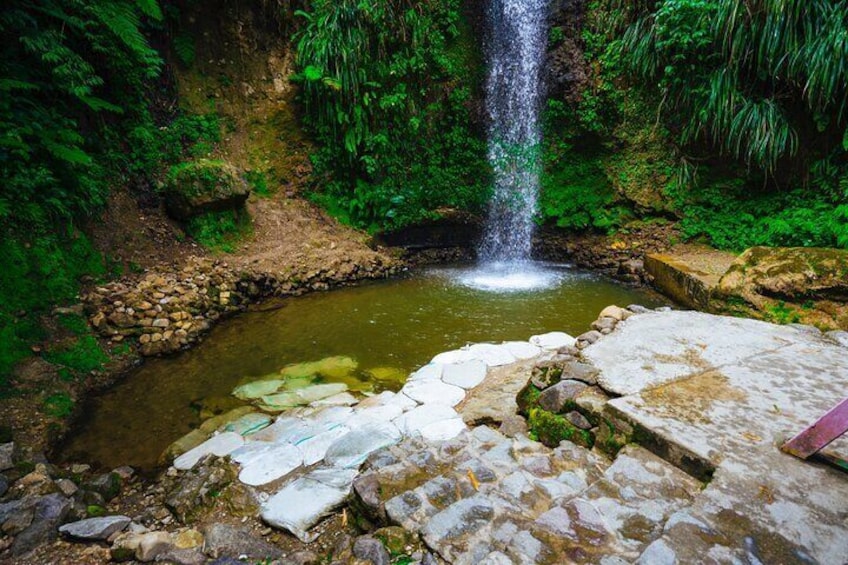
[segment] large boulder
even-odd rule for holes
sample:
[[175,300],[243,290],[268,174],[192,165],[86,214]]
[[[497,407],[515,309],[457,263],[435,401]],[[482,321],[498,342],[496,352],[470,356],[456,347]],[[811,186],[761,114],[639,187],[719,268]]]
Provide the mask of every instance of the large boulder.
[[247,184],[240,176],[234,166],[222,161],[201,159],[178,165],[172,169],[168,176],[165,188],[165,204],[169,215],[179,220],[187,220],[193,217],[207,212],[233,210],[241,207],[249,196],[250,190]]
[[734,262],[720,281],[714,292],[714,309],[754,315],[774,322],[789,323],[800,322],[814,324],[821,327],[848,327],[848,251],[822,248],[777,248],[755,247],[746,251]]

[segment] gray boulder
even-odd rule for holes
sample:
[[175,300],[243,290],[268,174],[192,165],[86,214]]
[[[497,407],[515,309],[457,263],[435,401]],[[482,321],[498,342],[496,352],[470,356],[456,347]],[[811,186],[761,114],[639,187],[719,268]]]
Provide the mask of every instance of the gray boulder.
[[59,528],[59,532],[73,538],[83,540],[105,540],[115,533],[122,531],[128,526],[131,520],[128,516],[106,516],[86,519],[64,525]]
[[361,560],[374,565],[389,565],[391,562],[390,554],[381,542],[373,537],[369,536],[361,536],[354,542],[353,551],[355,557]]
[[17,536],[11,547],[11,553],[14,558],[30,552],[38,546],[54,541],[58,536],[58,528],[71,508],[71,501],[60,494],[54,492],[39,499],[35,507],[32,523]]
[[543,391],[540,395],[538,401],[538,405],[545,410],[550,412],[557,413],[561,412],[566,406],[568,402],[572,400],[579,394],[589,386],[585,383],[574,380],[564,380],[551,387]]
[[205,540],[203,549],[206,555],[214,559],[225,559],[229,558],[236,559],[243,555],[256,559],[279,559],[282,555],[281,549],[252,534],[250,530],[225,524],[216,523],[209,526],[204,532]]

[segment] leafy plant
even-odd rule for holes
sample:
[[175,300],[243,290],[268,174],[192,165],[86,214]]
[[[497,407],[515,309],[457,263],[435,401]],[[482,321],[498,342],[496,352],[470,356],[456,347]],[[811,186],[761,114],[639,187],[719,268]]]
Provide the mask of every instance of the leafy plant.
[[322,147],[312,158],[317,178],[328,179],[312,197],[340,219],[371,230],[399,226],[435,215],[438,208],[447,206],[478,210],[485,204],[490,174],[486,158],[486,146],[472,127],[468,101],[479,79],[478,48],[460,16],[458,0],[379,2],[372,0],[312,0],[307,11],[297,12],[306,22],[298,36],[298,73],[294,78],[302,85],[302,96],[306,111],[305,120]]

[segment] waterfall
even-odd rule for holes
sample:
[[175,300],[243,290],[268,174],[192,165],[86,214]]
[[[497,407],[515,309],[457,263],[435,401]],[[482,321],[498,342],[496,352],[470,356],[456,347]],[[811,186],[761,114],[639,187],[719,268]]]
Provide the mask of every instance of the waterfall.
[[539,118],[542,100],[540,75],[547,39],[547,0],[491,0],[487,12],[489,35],[487,53],[490,67],[486,87],[486,105],[490,120],[488,133],[489,157],[494,173],[494,192],[489,208],[489,215],[479,253],[483,262],[518,263],[530,261],[539,182],[541,132]]

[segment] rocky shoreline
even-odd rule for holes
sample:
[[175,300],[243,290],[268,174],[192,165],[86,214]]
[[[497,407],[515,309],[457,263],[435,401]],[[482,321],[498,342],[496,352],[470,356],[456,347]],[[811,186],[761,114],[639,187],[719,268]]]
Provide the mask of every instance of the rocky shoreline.
[[275,273],[230,267],[229,262],[218,260],[195,260],[178,272],[151,273],[136,281],[119,281],[96,287],[82,294],[81,299],[91,324],[103,339],[119,344],[128,338],[138,338],[139,353],[145,357],[173,353],[186,348],[197,342],[217,321],[267,299],[296,296],[398,275],[405,268],[397,261],[384,260],[378,256],[365,264],[347,263],[333,269],[318,268],[296,273]]
[[[848,496],[840,473],[781,454],[774,442],[829,406],[833,391],[844,385],[846,334],[689,312],[611,306],[603,310],[588,332],[575,338],[556,332],[517,342],[473,345],[440,354],[410,377],[403,390],[358,400],[336,390],[303,396],[305,407],[286,410],[277,418],[253,418],[243,410],[220,424],[212,438],[197,437],[156,481],[144,482],[127,467],[97,474],[85,465],[57,466],[20,461],[13,443],[0,444],[0,561],[12,563],[57,563],[154,562],[229,565],[245,557],[275,563],[514,563],[594,562],[601,557],[649,562],[662,556],[686,558],[709,551],[740,557],[755,543],[768,561],[797,562],[802,554],[826,561],[846,548],[837,506],[804,495],[799,483],[825,484],[839,501]],[[750,482],[766,484],[772,515],[750,496]],[[802,527],[793,517],[799,512],[815,512],[822,520]],[[716,501],[730,505],[738,521],[715,513]],[[800,351],[816,353],[803,366],[788,362]],[[702,540],[686,529],[694,525],[716,534]],[[740,387],[765,380],[770,386]],[[707,386],[710,396],[693,393]]]

